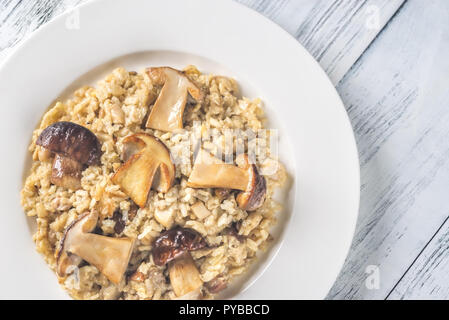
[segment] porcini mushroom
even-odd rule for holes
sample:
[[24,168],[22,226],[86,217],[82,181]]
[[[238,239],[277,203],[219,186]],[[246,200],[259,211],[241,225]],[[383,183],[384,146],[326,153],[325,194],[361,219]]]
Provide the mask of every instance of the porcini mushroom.
[[189,298],[198,298],[203,282],[200,277],[199,272],[189,252],[195,250],[204,248],[207,244],[200,234],[191,229],[177,227],[161,234],[155,241],[153,247],[153,260],[156,265],[164,265],[169,262],[169,274],[170,280],[173,290],[178,298],[186,299]]
[[83,215],[67,227],[61,240],[60,247],[57,253],[57,274],[62,277],[71,272],[80,263],[82,259],[93,265],[109,279],[113,283],[118,284],[121,280],[126,270],[132,252],[134,240],[129,238],[117,238],[104,236],[90,233],[95,229],[98,217],[98,215],[93,213],[88,213]]
[[171,132],[183,128],[183,114],[187,99],[188,94],[200,104],[204,98],[204,93],[181,71],[168,67],[147,68],[148,75],[155,85],[163,86],[158,97],[151,110],[146,123],[146,127],[159,130]]
[[122,157],[125,162],[112,177],[112,182],[119,185],[124,192],[138,205],[142,208],[145,207],[151,186],[159,192],[167,192],[171,187],[173,183],[175,175],[175,168],[170,156],[170,153],[166,146],[157,138],[144,133],[139,133],[126,137],[123,142],[124,148]]
[[207,246],[207,244],[200,234],[194,230],[186,228],[176,227],[172,229],[164,232],[155,240],[152,253],[154,262],[157,265],[162,266],[186,252],[201,249]]
[[193,188],[226,188],[240,190],[246,190],[248,182],[248,172],[237,167],[231,164],[226,164],[221,160],[212,156],[211,154],[204,150],[200,149],[194,163],[191,174],[190,174],[187,185]]
[[177,297],[182,297],[185,299],[197,299],[200,294],[200,290],[203,284],[203,282],[200,277],[200,274],[190,254],[191,253],[186,252],[175,260],[169,263],[169,274],[170,282],[172,286],[173,290]]
[[236,199],[239,206],[241,209],[249,211],[253,211],[257,209],[263,205],[265,199],[266,193],[266,181],[264,177],[259,174],[257,166],[254,164],[250,164],[247,154],[242,154],[237,156],[236,160],[237,166],[247,172],[249,177],[247,186],[245,190],[237,195]]
[[36,144],[50,151],[55,154],[50,180],[53,184],[70,189],[75,190],[81,188],[81,181],[82,171],[85,165],[100,165],[101,147],[96,135],[86,128],[77,124],[70,122],[63,121],[54,123],[43,130],[36,141]]
[[50,180],[55,185],[64,187],[69,189],[76,190],[81,188],[81,180],[83,165],[80,163],[67,157],[56,154],[54,158],[52,168]]
[[200,150],[195,162],[187,183],[188,186],[194,188],[222,188],[238,190],[242,191],[236,197],[237,202],[242,210],[253,211],[259,208],[264,203],[266,192],[266,182],[264,177],[259,173],[256,165],[250,163],[247,154],[239,154],[236,159],[237,167],[231,164],[227,164],[220,160],[214,157],[204,150]]

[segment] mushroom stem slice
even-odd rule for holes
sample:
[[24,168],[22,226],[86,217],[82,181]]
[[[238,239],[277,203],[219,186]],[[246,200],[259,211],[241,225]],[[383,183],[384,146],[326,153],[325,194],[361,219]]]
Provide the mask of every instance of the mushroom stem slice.
[[73,190],[81,189],[81,180],[83,165],[80,163],[67,157],[56,154],[54,159],[52,168],[50,182],[58,186]]
[[125,193],[141,208],[145,207],[154,176],[159,166],[159,162],[155,161],[149,153],[139,153],[134,155],[118,169],[118,170],[111,179],[116,184],[120,185],[123,192]]
[[153,188],[160,192],[167,192],[173,184],[175,175],[175,168],[168,149],[161,141],[154,137],[144,133],[138,133],[125,138],[123,142],[124,147],[122,157],[126,161],[118,170],[112,178],[113,183],[120,185],[121,189],[138,205],[142,208],[145,207],[150,189]]
[[70,224],[65,230],[62,238],[60,242],[60,247],[56,253],[57,259],[57,274],[62,277],[63,276],[71,271],[72,267],[77,266],[81,262],[81,258],[73,255],[69,252],[69,248],[73,241],[77,241],[78,237],[82,234],[90,232],[94,230],[98,218],[98,214],[92,214],[86,213]]
[[159,67],[157,68],[149,68],[147,71],[151,80],[158,85],[163,85],[159,95],[151,111],[146,123],[146,127],[159,130],[171,132],[183,128],[183,115],[188,93],[198,102],[202,101],[204,96],[200,89],[180,71],[169,67]]
[[176,259],[169,264],[169,274],[170,280],[173,290],[177,297],[181,297],[185,296],[189,293],[197,291],[202,287],[203,283],[200,277],[200,274],[190,254],[191,253],[186,253]]
[[112,282],[116,284],[120,282],[127,267],[132,251],[134,240],[129,238],[113,238],[89,233],[95,229],[98,215],[89,213],[82,216],[67,227],[61,240],[60,248],[57,253],[57,272],[60,277],[64,276],[68,273],[83,259],[96,267]]
[[249,180],[248,172],[245,170],[230,164],[223,163],[221,160],[214,157],[204,150],[200,150],[195,161],[193,168],[188,180],[187,185],[193,188],[224,188],[240,190],[246,190]]
[[237,166],[223,163],[221,160],[215,158],[203,150],[201,150],[196,159],[191,173],[188,180],[187,185],[193,188],[223,188],[243,191],[237,195],[236,200],[242,210],[253,211],[259,208],[264,202],[266,195],[266,182],[264,177],[259,173],[256,165],[249,162],[248,154],[241,154],[236,158]]
[[96,267],[102,273],[113,283],[118,284],[121,280],[126,270],[132,252],[133,240],[129,238],[114,238],[90,233],[88,234],[84,234],[74,243],[70,246],[70,251]]
[[195,164],[187,183],[187,187],[198,188],[226,188],[240,190],[246,190],[249,180],[247,172],[235,166],[227,164]]
[[[155,137],[144,133],[138,133],[132,136],[134,140],[140,140],[145,144],[144,151],[150,153],[160,162],[159,170],[153,180],[153,188],[160,192],[166,192],[170,189],[173,184],[175,176],[175,167],[173,163],[169,149],[165,145],[165,144]],[[124,142],[126,144],[131,144],[127,137]],[[137,143],[141,144],[140,142]]]

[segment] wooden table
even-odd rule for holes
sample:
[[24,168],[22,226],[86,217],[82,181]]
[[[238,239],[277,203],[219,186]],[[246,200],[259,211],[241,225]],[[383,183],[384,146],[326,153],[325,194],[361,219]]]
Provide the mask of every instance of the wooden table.
[[[422,298],[449,299],[449,215],[449,191],[449,1],[445,0],[265,0],[237,0],[242,4],[253,8],[281,26],[296,38],[316,58],[332,80],[344,102],[356,135],[361,167],[361,203],[358,223],[351,250],[341,274],[328,295],[328,299],[401,299]],[[1,0],[0,5],[0,61],[4,59],[10,49],[30,33],[55,16],[86,0]]]

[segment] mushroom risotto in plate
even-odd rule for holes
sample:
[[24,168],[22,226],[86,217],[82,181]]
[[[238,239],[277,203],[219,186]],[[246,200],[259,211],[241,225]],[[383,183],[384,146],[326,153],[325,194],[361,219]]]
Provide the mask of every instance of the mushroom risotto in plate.
[[264,117],[260,101],[239,97],[237,81],[221,76],[202,74],[192,65],[181,71],[168,67],[150,67],[139,73],[118,68],[93,87],[80,87],[67,101],[58,102],[47,111],[33,134],[30,149],[34,160],[21,192],[23,209],[38,222],[34,237],[37,250],[56,274],[61,285],[76,299],[188,299],[211,298],[224,289],[235,276],[242,274],[271,240],[270,231],[281,206],[272,199],[274,190],[284,183],[287,174],[270,147],[274,138],[273,130],[264,129]]

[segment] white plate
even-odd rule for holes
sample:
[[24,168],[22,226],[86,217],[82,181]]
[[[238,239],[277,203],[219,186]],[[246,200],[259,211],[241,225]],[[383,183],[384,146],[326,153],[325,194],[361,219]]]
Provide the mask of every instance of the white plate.
[[359,170],[357,153],[352,130],[343,106],[333,86],[315,61],[296,41],[280,28],[256,13],[231,1],[185,0],[97,0],[86,4],[57,18],[40,29],[18,47],[0,69],[1,124],[0,129],[4,149],[0,164],[3,169],[0,185],[2,204],[0,230],[2,253],[0,268],[1,298],[67,298],[43,260],[35,251],[31,236],[31,225],[20,205],[19,193],[30,162],[27,150],[31,134],[44,112],[55,99],[63,97],[76,86],[99,79],[104,73],[119,65],[133,70],[148,65],[168,64],[179,67],[194,63],[203,71],[233,76],[240,83],[245,96],[262,98],[270,120],[270,127],[279,129],[281,158],[292,176],[291,190],[284,194],[284,211],[279,216],[278,228],[273,231],[275,239],[273,247],[263,256],[247,276],[241,279],[221,296],[227,298],[262,299],[323,299],[337,277],[349,249],[357,218],[359,195]]

